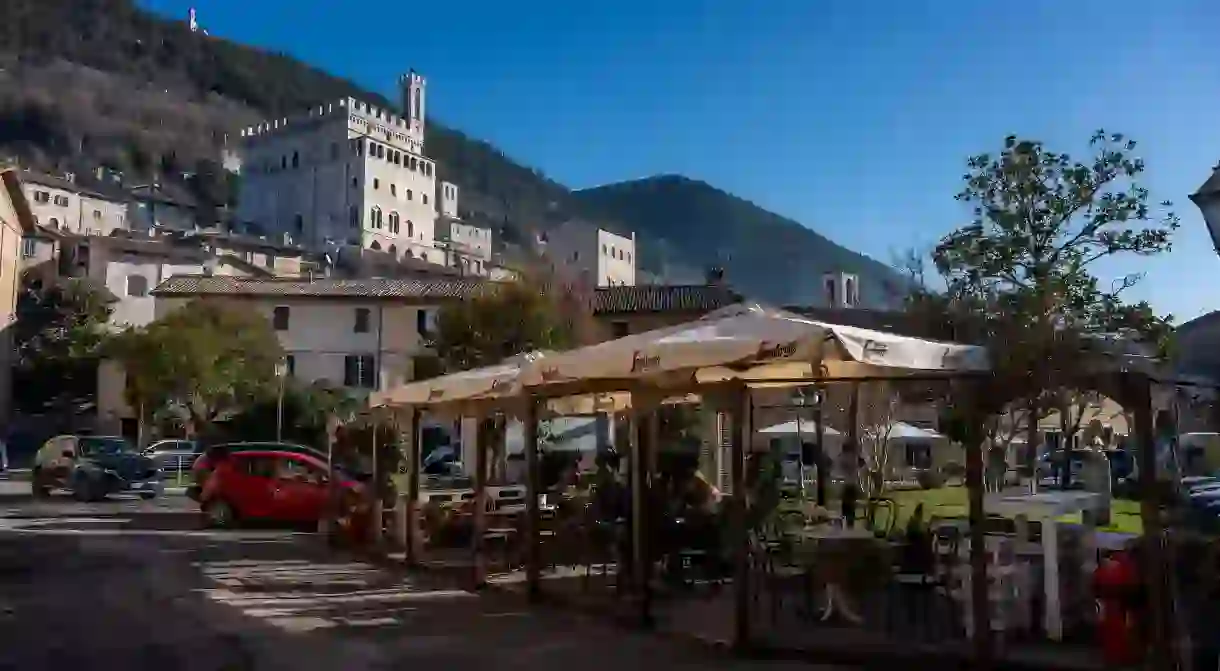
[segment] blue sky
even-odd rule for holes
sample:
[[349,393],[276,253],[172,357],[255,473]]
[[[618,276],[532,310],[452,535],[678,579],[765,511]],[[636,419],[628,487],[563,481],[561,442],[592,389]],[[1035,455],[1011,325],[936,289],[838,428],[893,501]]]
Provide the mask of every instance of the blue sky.
[[429,113],[576,188],[663,173],[679,173],[704,180],[801,222],[846,246],[888,262],[905,249],[927,246],[967,218],[955,200],[967,155],[996,148],[1011,133],[1045,140],[1054,149],[1082,154],[1092,131],[1100,127],[1135,137],[1149,166],[1145,181],[1155,199],[1172,199],[1184,222],[1171,254],[1159,259],[1121,259],[1098,269],[1105,278],[1145,271],[1145,282],[1129,293],[1185,320],[1220,307],[1220,266],[1197,210],[1187,199],[1220,159],[1220,6],[1212,0],[1058,0],[762,0],[656,0],[487,2],[483,1],[342,3],[325,0],[141,0],[160,13],[184,18],[192,5],[211,34],[287,52],[393,97],[396,75],[412,66],[429,77]]

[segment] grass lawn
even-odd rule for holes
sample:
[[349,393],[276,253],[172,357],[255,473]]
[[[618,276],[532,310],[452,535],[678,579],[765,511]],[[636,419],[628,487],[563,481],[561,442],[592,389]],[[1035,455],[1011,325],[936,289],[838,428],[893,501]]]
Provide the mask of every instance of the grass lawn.
[[[942,517],[968,517],[967,489],[963,486],[945,486],[938,489],[889,491],[886,496],[897,501],[899,521],[897,528],[902,528],[919,503],[923,503],[925,518],[933,516]],[[1099,528],[1106,531],[1136,534],[1143,534],[1138,501],[1113,499],[1111,511],[1111,525]],[[1080,523],[1080,514],[1063,516],[1059,521]]]

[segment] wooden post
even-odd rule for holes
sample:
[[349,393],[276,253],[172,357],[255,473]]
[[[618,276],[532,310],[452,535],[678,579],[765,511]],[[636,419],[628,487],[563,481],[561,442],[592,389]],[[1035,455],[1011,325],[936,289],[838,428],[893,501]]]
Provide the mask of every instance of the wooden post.
[[816,387],[817,401],[815,408],[815,430],[817,431],[816,442],[818,454],[816,460],[816,500],[819,507],[825,508],[827,504],[827,485],[829,477],[828,470],[830,463],[825,454],[825,439],[826,429],[824,424],[825,420],[824,407],[827,391],[823,384]]
[[749,605],[750,601],[749,586],[749,531],[747,527],[749,510],[749,498],[746,486],[745,471],[745,452],[748,439],[745,405],[748,400],[748,392],[743,382],[734,382],[731,387],[729,414],[732,428],[731,459],[732,500],[732,554],[734,565],[734,647],[740,649],[747,647],[750,641]]
[[975,668],[984,669],[989,668],[992,661],[992,640],[990,620],[990,604],[987,577],[987,557],[985,543],[986,539],[983,478],[984,468],[981,439],[978,423],[983,420],[974,413],[970,413],[965,420],[968,424],[965,445],[967,460],[966,484],[968,489],[971,586],[970,594]]
[[419,526],[419,503],[421,448],[422,431],[421,427],[422,413],[418,408],[412,408],[410,416],[410,424],[407,439],[408,443],[405,457],[407,461],[407,486],[405,508],[405,517],[407,528],[405,539],[406,564],[413,566],[419,563],[420,551],[417,542]]
[[1122,380],[1125,393],[1123,403],[1133,405],[1140,495],[1140,509],[1144,532],[1143,554],[1141,561],[1148,586],[1152,668],[1158,671],[1168,671],[1176,667],[1169,625],[1172,606],[1167,597],[1168,576],[1166,563],[1165,532],[1160,508],[1162,491],[1157,478],[1157,449],[1152,410],[1151,381],[1145,374],[1123,373]]
[[648,572],[645,566],[647,559],[646,549],[649,526],[647,498],[649,486],[646,461],[648,433],[646,411],[640,407],[647,403],[642,394],[632,393],[630,452],[628,463],[631,500],[631,580],[637,596],[638,620],[641,626],[647,628],[653,625],[650,600],[646,596],[648,588]]
[[477,424],[474,484],[474,490],[471,545],[473,574],[472,578],[474,586],[478,588],[485,586],[487,572],[484,545],[487,517],[487,473],[488,463],[487,444],[491,436],[491,419],[481,418]]
[[530,601],[539,601],[541,596],[540,514],[539,499],[541,492],[538,445],[538,402],[530,396],[526,401],[525,415],[523,419],[523,439],[527,472],[526,483],[527,567],[527,596]]

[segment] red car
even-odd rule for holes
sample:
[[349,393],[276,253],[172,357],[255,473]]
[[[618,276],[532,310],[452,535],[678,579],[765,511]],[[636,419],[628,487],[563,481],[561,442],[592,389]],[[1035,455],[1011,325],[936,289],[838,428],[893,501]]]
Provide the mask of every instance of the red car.
[[[330,492],[327,464],[309,454],[272,450],[236,452],[219,458],[200,457],[194,468],[202,486],[197,495],[200,506],[210,524],[214,526],[230,526],[237,522],[246,520],[280,522],[296,524],[315,524],[324,517]],[[341,470],[335,469],[336,492],[341,502],[360,500],[363,487]]]

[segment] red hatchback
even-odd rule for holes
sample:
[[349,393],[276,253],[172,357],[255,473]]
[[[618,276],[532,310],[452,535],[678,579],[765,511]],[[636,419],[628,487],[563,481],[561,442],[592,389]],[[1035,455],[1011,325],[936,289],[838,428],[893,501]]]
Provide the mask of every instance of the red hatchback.
[[[229,526],[242,520],[277,522],[297,524],[317,523],[324,515],[330,490],[326,463],[310,455],[294,452],[268,450],[233,453],[217,460],[201,459],[194,465],[197,473],[208,472],[198,497],[201,509],[212,526]],[[337,493],[344,500],[360,497],[361,484],[335,470]]]

